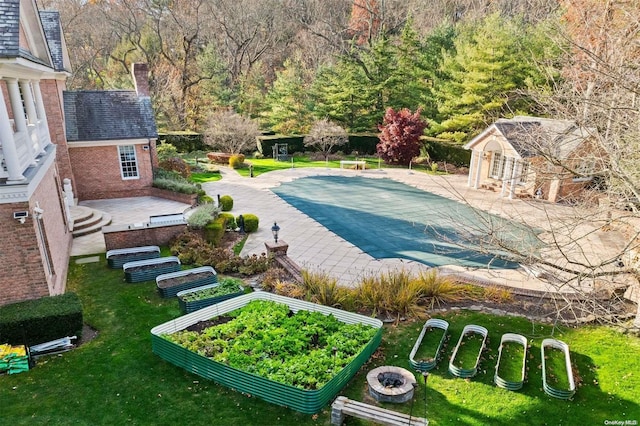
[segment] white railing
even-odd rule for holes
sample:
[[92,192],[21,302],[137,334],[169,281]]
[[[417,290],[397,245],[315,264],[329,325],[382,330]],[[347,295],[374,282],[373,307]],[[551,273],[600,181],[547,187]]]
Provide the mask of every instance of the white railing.
[[45,120],[38,120],[37,126],[39,134],[39,151],[42,151],[42,149],[51,143],[51,140],[49,131],[48,126]]
[[32,164],[34,159],[29,148],[29,144],[31,143],[30,135],[24,132],[18,132],[14,134],[14,141],[16,148],[20,170],[21,174]]
[[40,134],[39,130],[40,130],[36,124],[29,124],[28,127],[29,139],[31,143],[32,148],[31,152],[35,153],[36,156],[41,150],[41,146]]

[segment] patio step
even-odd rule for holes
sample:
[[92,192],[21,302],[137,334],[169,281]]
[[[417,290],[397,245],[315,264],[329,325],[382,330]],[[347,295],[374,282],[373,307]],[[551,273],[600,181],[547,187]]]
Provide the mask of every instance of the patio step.
[[103,226],[106,226],[110,224],[112,219],[110,215],[104,212],[83,206],[73,206],[72,211],[73,229],[72,234],[74,238],[77,237],[86,235],[97,232],[101,232]]

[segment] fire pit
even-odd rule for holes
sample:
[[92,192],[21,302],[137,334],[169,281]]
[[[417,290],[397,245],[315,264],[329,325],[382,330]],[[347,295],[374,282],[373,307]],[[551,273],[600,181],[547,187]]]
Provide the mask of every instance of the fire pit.
[[384,366],[371,370],[367,375],[367,380],[370,395],[379,402],[403,403],[412,399],[414,392],[414,385],[416,382],[414,375],[409,371],[400,367],[390,366]]

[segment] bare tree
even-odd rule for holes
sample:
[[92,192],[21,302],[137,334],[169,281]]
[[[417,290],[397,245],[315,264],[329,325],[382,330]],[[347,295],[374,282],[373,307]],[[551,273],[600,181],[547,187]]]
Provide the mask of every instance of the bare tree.
[[224,152],[234,154],[250,151],[256,147],[257,136],[260,134],[257,123],[250,118],[244,117],[231,110],[223,110],[212,113],[209,117],[208,122],[208,126],[205,132],[205,143],[215,149]]
[[326,119],[323,119],[316,122],[312,127],[309,134],[304,139],[304,145],[308,147],[313,147],[323,154],[326,160],[334,147],[343,145],[348,142],[348,136],[346,131],[340,126]]

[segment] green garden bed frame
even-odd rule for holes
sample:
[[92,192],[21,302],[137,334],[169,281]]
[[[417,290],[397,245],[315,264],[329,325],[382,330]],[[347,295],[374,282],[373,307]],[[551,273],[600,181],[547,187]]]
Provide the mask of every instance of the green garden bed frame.
[[[181,291],[218,283],[216,271],[210,266],[204,266],[160,275],[156,277],[156,285],[159,292],[162,297],[167,298],[174,297]],[[173,280],[171,279],[183,278],[185,282],[170,286],[163,285],[163,281]],[[199,274],[204,274],[207,276],[198,278],[194,276]]]
[[[527,338],[521,335],[512,333],[506,333],[502,335],[499,350],[498,358],[495,369],[494,382],[497,386],[508,390],[515,391],[521,389],[523,386],[525,378],[527,351],[527,347],[528,343]],[[499,370],[504,344],[509,342],[519,344],[524,347],[522,362],[521,377],[519,381],[511,382],[499,376]]]
[[192,301],[184,301],[183,296],[200,291],[214,288],[220,285],[218,282],[214,284],[208,285],[182,291],[177,294],[179,305],[183,313],[190,313],[195,311],[232,298],[240,296],[244,294],[244,287],[239,286],[240,290],[237,292],[215,297],[208,298]]
[[142,246],[137,247],[118,249],[110,250],[106,252],[106,258],[109,268],[118,269],[122,268],[125,263],[141,260],[151,259],[160,257],[160,248],[157,246]]
[[[151,331],[153,352],[165,360],[192,373],[238,391],[259,397],[269,402],[308,414],[317,413],[332,400],[370,357],[381,343],[383,323],[377,319],[299,300],[276,295],[266,292],[255,292],[233,298],[199,310],[154,327]],[[331,314],[340,321],[349,324],[361,323],[378,329],[377,333],[352,362],[345,367],[320,389],[306,390],[275,382],[253,374],[241,371],[192,352],[163,338],[161,335],[175,333],[201,321],[210,319],[242,307],[254,300],[267,300],[287,305],[294,312],[302,310]]]
[[[433,318],[426,321],[419,336],[410,353],[409,360],[411,366],[416,370],[423,372],[429,371],[435,368],[447,337],[447,333],[449,325],[447,321],[440,319],[433,319]],[[435,352],[430,360],[416,361],[415,357],[427,333],[430,328],[436,328],[444,331],[441,339]]]
[[[556,339],[548,338],[542,341],[541,348],[543,386],[544,392],[553,397],[560,399],[569,399],[574,396],[576,389],[571,364],[569,347],[566,343]],[[561,350],[564,354],[566,372],[569,384],[568,389],[560,389],[552,387],[547,381],[546,360],[545,350],[549,347]]]
[[[470,378],[476,375],[478,370],[478,367],[481,355],[485,347],[488,334],[488,330],[484,327],[477,325],[471,324],[465,326],[451,357],[449,364],[449,369],[450,373],[458,377],[465,378]],[[470,369],[461,368],[454,365],[454,363],[462,342],[465,336],[473,333],[480,334],[483,338],[482,344],[478,353],[474,367]]]
[[[143,282],[153,280],[160,275],[180,271],[181,269],[181,262],[176,256],[165,257],[136,261],[132,262],[128,262],[123,265],[123,269],[125,276],[125,280],[130,283]],[[142,267],[150,267],[147,269],[137,270]]]

